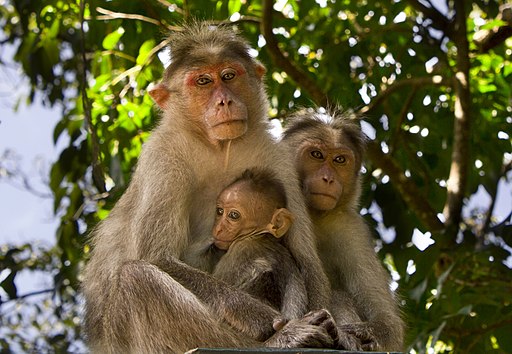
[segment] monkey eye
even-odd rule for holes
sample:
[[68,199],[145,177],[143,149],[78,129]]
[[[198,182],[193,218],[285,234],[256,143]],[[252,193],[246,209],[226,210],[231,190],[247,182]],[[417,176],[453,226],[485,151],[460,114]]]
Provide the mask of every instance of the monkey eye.
[[219,217],[220,216],[224,214],[224,212],[223,208],[217,207],[216,209],[216,213]]
[[205,76],[202,76],[196,79],[196,83],[201,86],[206,85],[212,81],[209,77]]
[[340,155],[335,157],[334,162],[339,163],[337,164],[342,164],[346,163],[346,157],[342,155]]
[[222,79],[223,81],[227,81],[231,80],[235,77],[235,73],[231,71],[228,71],[222,74]]
[[311,150],[310,154],[313,158],[318,159],[323,159],[323,155],[320,151],[316,150],[312,151]]
[[233,220],[238,220],[240,217],[241,216],[239,212],[235,210],[233,210],[228,213],[228,217]]

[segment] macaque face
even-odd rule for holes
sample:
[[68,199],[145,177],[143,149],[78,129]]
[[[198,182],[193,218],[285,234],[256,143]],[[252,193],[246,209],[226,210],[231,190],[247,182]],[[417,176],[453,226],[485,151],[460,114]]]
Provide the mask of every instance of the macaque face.
[[337,205],[343,193],[351,193],[343,189],[344,187],[353,185],[353,181],[356,177],[355,164],[355,158],[354,154],[350,148],[341,144],[332,141],[327,143],[309,141],[303,144],[299,158],[299,173],[303,184],[303,188],[309,207],[321,211],[326,211],[334,209]]
[[245,186],[246,182],[241,182],[227,188],[218,196],[216,207],[216,216],[213,230],[214,244],[220,249],[227,250],[233,241],[240,237],[258,233],[267,229],[267,226],[271,220],[275,208],[267,203],[265,199]]
[[212,142],[235,139],[245,134],[248,127],[247,93],[251,91],[248,74],[243,64],[235,61],[229,61],[216,64],[200,66],[187,71],[184,76],[185,97],[188,97],[189,102],[190,116],[200,120],[196,123],[202,124],[204,130]]

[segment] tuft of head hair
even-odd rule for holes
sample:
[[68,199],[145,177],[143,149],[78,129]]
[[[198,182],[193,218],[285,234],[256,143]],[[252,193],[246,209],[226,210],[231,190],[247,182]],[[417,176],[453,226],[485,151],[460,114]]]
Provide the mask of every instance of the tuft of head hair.
[[231,186],[243,182],[247,182],[252,191],[257,193],[272,201],[276,208],[287,208],[287,198],[284,185],[277,177],[275,173],[271,170],[259,168],[252,168],[244,171],[241,176],[234,180],[230,185]]
[[291,114],[287,118],[288,123],[283,133],[283,140],[289,140],[306,133],[308,138],[318,140],[324,140],[326,135],[326,128],[340,133],[339,138],[348,140],[349,144],[353,147],[358,162],[361,163],[367,140],[366,136],[363,132],[359,123],[359,117],[351,113],[342,110],[338,108],[332,108],[327,110],[321,109],[303,109]]
[[242,37],[238,35],[232,27],[227,24],[212,25],[207,22],[199,21],[195,21],[184,25],[181,31],[174,32],[170,35],[170,39],[169,49],[171,62],[165,73],[165,79],[169,78],[178,68],[185,67],[192,67],[196,65],[207,65],[209,60],[217,61],[220,59],[226,60],[233,59],[246,61],[248,63],[254,63],[253,58],[249,55],[250,46]]

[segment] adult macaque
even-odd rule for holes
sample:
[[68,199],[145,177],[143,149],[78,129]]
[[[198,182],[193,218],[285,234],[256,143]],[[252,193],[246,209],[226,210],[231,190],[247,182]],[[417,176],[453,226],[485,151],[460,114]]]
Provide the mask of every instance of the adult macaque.
[[287,207],[287,199],[283,185],[270,171],[257,169],[247,170],[219,194],[216,205],[216,217],[213,229],[213,244],[220,249],[227,251],[216,265],[212,275],[260,299],[279,310],[283,320],[299,318],[305,314],[307,306],[307,297],[304,281],[290,253],[279,241],[287,233],[293,222],[293,216]]
[[[200,24],[192,24],[173,36],[170,44],[171,64],[166,70],[162,82],[154,87],[150,94],[162,111],[162,119],[145,144],[129,186],[109,215],[93,232],[93,250],[84,274],[83,289],[85,300],[85,328],[91,349],[98,352],[149,353],[183,352],[195,347],[320,346],[329,344],[332,319],[327,311],[318,309],[325,307],[329,296],[328,281],[317,255],[310,222],[290,156],[267,134],[266,115],[268,106],[263,83],[264,67],[248,54],[249,46],[228,28]],[[194,259],[195,245],[210,237],[216,198],[220,191],[246,168],[258,166],[272,170],[285,185],[290,210],[297,218],[282,242],[290,250],[306,283],[309,310],[317,310],[303,318],[290,321],[275,334],[272,321],[280,315],[276,309],[182,261]]]
[[371,241],[371,232],[357,210],[361,191],[359,173],[361,169],[365,139],[359,124],[347,116],[339,112],[325,114],[311,111],[303,111],[291,116],[282,140],[296,154],[296,165],[313,222],[318,244],[319,254],[330,281],[333,293],[330,309],[337,323],[340,347],[351,350],[378,350],[401,351],[403,344],[404,326],[397,303],[389,287],[389,275],[384,269],[374,251]]

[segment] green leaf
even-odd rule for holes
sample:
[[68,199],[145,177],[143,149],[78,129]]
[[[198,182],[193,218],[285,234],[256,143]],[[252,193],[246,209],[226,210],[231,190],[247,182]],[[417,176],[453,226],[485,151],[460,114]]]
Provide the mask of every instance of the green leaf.
[[151,39],[146,41],[145,41],[142,45],[139,50],[139,54],[137,57],[136,62],[139,66],[145,64],[146,60],[147,60],[150,53],[153,49],[155,45],[155,40]]
[[233,14],[239,12],[241,8],[242,4],[241,1],[237,0],[229,0],[228,11],[229,9],[229,14]]
[[103,48],[107,50],[112,50],[117,44],[123,35],[124,35],[125,31],[123,27],[119,27],[117,30],[107,35],[104,39],[102,43]]

